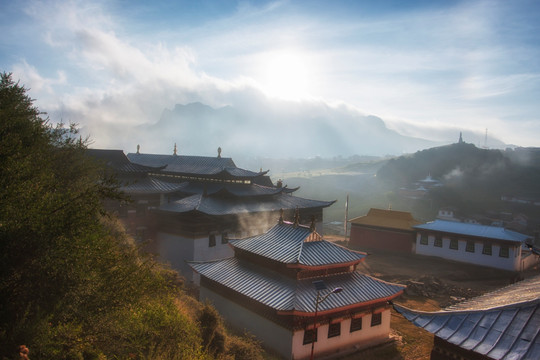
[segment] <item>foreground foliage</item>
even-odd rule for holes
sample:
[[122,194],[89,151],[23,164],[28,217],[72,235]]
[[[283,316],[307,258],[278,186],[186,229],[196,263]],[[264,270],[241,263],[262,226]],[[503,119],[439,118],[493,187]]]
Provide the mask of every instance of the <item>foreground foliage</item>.
[[[105,198],[120,198],[113,180],[104,177],[104,172],[85,154],[86,142],[79,138],[74,127],[52,127],[33,104],[25,89],[4,73],[0,80],[0,358],[17,359],[21,344],[29,348],[31,359],[195,359],[227,356],[228,348],[222,343],[217,348],[205,342],[197,317],[198,305],[191,303],[195,310],[181,309],[186,302],[176,274],[168,271],[140,252],[120,226],[103,212],[102,203]],[[229,347],[248,353],[234,338]],[[248,348],[261,352],[257,345],[246,342]],[[211,325],[216,330],[220,320]]]

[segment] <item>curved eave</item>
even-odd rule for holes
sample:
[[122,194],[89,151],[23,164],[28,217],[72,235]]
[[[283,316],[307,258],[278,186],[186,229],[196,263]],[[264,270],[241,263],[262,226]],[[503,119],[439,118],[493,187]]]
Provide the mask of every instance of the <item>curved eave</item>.
[[343,267],[352,266],[360,263],[365,260],[365,257],[360,259],[348,262],[342,263],[315,265],[315,266],[297,263],[292,263],[286,264],[286,267],[289,268],[307,270],[321,270],[326,269]]
[[[317,312],[317,316],[330,315],[339,312],[350,310],[357,308],[364,307],[379,303],[384,303],[389,301],[397,297],[403,293],[404,288],[396,293],[386,297],[360,303],[353,304],[332,309]],[[314,317],[316,313],[312,312],[308,312],[294,309],[295,310],[278,310],[277,313],[278,315],[289,316]]]

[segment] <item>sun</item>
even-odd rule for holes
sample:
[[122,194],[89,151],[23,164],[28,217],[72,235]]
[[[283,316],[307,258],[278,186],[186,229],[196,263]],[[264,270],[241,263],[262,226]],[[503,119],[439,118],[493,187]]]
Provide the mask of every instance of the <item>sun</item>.
[[310,67],[309,57],[297,51],[287,51],[283,50],[265,54],[262,61],[260,79],[261,85],[263,89],[269,96],[297,100],[308,95],[309,91],[310,81],[309,75]]

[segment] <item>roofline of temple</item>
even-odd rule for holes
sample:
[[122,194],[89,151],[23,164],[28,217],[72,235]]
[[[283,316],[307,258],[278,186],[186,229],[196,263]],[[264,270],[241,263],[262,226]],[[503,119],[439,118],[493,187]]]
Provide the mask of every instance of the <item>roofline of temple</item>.
[[[386,303],[402,294],[405,289],[402,289],[394,294],[386,297],[349,305],[332,309],[320,311],[317,311],[317,316],[323,316],[328,315],[339,312],[350,310],[356,308],[363,307],[379,303]],[[297,310],[289,310],[285,311],[283,310],[279,311],[278,309],[277,315],[282,315],[287,316],[287,315],[307,317],[314,317],[316,312],[309,312]]]

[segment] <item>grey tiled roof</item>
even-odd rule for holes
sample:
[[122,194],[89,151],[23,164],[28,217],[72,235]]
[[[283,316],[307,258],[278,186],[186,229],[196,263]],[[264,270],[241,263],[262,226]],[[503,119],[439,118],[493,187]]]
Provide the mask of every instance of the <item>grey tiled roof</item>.
[[283,191],[283,188],[270,187],[253,184],[240,184],[201,182],[190,182],[187,186],[183,188],[183,192],[193,194],[201,194],[205,192],[209,195],[219,194],[217,193],[228,194],[238,197],[267,196],[278,194]]
[[325,240],[309,241],[310,237],[320,238],[320,235],[303,226],[293,226],[290,222],[276,225],[264,234],[244,239],[230,241],[232,246],[243,250],[269,258],[276,261],[288,264],[297,264],[309,266],[317,266],[358,262],[365,258],[366,254],[350,250]]
[[[313,279],[296,280],[285,277],[279,273],[268,270],[264,270],[250,263],[244,262],[236,258],[230,258],[217,261],[202,263],[190,263],[191,267],[201,275],[241,294],[270,307],[278,311],[294,311],[311,313],[315,311],[315,301],[317,293],[313,284]],[[351,272],[322,278],[329,289],[333,289],[339,287],[344,288],[342,292],[330,296],[319,305],[319,312],[333,310],[376,300],[390,299],[399,295],[405,286],[385,282],[357,272]]]
[[540,275],[488,294],[467,301],[437,312],[425,312],[412,310],[398,305],[394,305],[395,309],[414,324],[453,344],[497,360],[516,359],[540,359]]
[[236,198],[205,196],[201,194],[197,194],[160,206],[158,211],[184,213],[182,212],[197,211],[210,215],[220,215],[241,214],[251,212],[259,212],[278,211],[281,209],[293,209],[298,208],[302,209],[311,208],[323,208],[332,205],[333,201],[329,202],[305,199],[286,194],[279,194],[274,197],[266,199],[254,198]]
[[231,158],[196,156],[174,155],[144,154],[130,153],[127,156],[130,161],[134,163],[152,167],[166,166],[163,172],[170,173],[201,175],[217,175],[225,172],[232,177],[246,178],[259,177],[267,172],[260,173],[238,168],[236,166]]
[[448,233],[457,234],[493,239],[515,242],[523,242],[530,237],[527,235],[523,234],[500,227],[482,225],[449,221],[441,220],[435,220],[435,221],[420,225],[412,226],[416,229],[438,231]]
[[147,193],[145,194],[160,193],[169,193],[178,191],[183,189],[188,183],[171,183],[150,177],[146,177],[138,180],[121,187],[120,190],[129,194],[140,194]]
[[149,166],[145,166],[138,164],[130,162],[122,150],[94,149],[86,149],[86,154],[91,157],[107,166],[116,171],[122,173],[147,173],[150,171],[155,171],[160,169],[160,167]]

